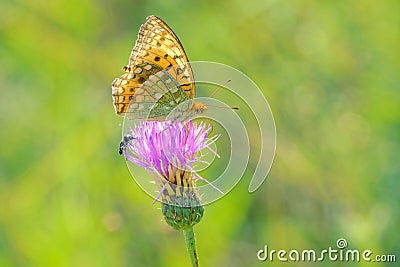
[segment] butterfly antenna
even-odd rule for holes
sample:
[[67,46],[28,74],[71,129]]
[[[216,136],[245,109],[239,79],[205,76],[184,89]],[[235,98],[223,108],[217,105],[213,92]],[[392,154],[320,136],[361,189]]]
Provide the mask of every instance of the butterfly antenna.
[[[224,84],[223,84],[218,88],[209,96],[210,98],[214,96],[220,89],[224,87],[230,82],[231,82],[231,79],[229,79],[225,81]],[[206,106],[210,107],[225,108],[233,110],[239,110],[239,107],[232,107],[218,106],[208,105]]]
[[208,105],[207,103],[207,107],[211,107],[222,108],[234,110],[239,110],[239,107],[236,106],[232,107],[222,106]]
[[209,96],[210,98],[214,96],[221,88],[226,86],[230,81],[231,83],[231,79],[227,79],[229,80],[225,81],[223,85],[222,85],[218,88]]

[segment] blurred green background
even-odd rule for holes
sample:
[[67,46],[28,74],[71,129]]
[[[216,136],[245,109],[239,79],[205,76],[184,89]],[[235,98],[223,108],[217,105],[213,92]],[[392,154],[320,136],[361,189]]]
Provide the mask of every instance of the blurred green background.
[[[122,74],[120,68],[126,64],[140,25],[148,15],[154,14],[166,21],[179,36],[191,60],[206,60],[225,63],[248,74],[264,92],[275,117],[277,132],[277,149],[274,164],[267,180],[256,193],[248,194],[247,189],[255,162],[251,163],[245,177],[233,191],[221,200],[206,207],[205,216],[196,229],[198,249],[202,266],[275,266],[288,265],[277,261],[258,262],[256,252],[267,244],[272,249],[326,249],[330,246],[334,248],[338,237],[346,238],[351,249],[371,249],[374,253],[395,254],[400,262],[400,193],[399,135],[400,131],[400,5],[398,1],[177,1],[15,1],[3,0],[0,4],[0,83],[2,95],[0,99],[0,266],[190,266],[182,233],[171,230],[163,221],[159,207],[135,184],[117,151],[121,135],[122,118],[114,114],[111,97],[111,81]],[[347,263],[324,261],[314,266],[393,266],[397,264]],[[309,266],[311,263],[292,263],[296,266]]]

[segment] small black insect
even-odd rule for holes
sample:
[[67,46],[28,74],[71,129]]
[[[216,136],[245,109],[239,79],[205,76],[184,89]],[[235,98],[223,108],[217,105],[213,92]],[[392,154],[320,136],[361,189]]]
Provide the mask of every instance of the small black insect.
[[120,143],[119,148],[119,154],[122,155],[126,148],[128,144],[131,140],[135,139],[132,135],[128,134],[124,136]]

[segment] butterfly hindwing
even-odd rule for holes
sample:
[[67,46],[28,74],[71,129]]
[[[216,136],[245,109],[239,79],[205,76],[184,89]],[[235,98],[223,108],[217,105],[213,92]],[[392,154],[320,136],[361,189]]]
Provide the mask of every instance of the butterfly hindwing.
[[[179,106],[179,111],[182,112],[189,109],[191,102],[181,87],[166,70],[162,70],[157,73],[150,76],[148,80],[139,88],[135,95],[133,95],[130,105],[126,112],[127,116],[132,119],[143,119],[158,120],[165,119],[170,113],[172,111]],[[174,111],[179,113],[177,110]]]
[[119,78],[115,79],[112,84],[112,95],[115,109],[118,114],[124,115],[128,108],[129,104],[133,98],[133,97],[141,87],[143,83],[147,81],[151,75],[155,74],[163,69],[156,65],[148,63],[143,63],[133,67],[129,72],[124,74]]

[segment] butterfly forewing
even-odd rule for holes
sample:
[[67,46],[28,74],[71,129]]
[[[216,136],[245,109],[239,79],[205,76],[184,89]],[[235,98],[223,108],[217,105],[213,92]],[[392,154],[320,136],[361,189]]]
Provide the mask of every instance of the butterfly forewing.
[[[192,112],[194,107],[196,112],[201,111],[205,109],[204,105],[189,100],[195,97],[194,77],[185,52],[181,43],[173,31],[160,19],[154,16],[146,17],[146,22],[141,26],[136,43],[131,53],[128,66],[123,67],[126,72],[120,78],[116,78],[112,85],[112,93],[116,112],[120,115],[135,119],[146,119],[161,120],[165,119],[172,110],[178,110],[186,115]],[[174,109],[179,105],[179,109]]]
[[189,64],[187,56],[181,43],[175,33],[169,28],[167,24],[160,19],[154,16],[148,16],[146,23],[141,26],[136,44],[131,53],[129,61],[128,69],[138,64],[145,62],[149,62],[158,65],[164,69],[168,69],[169,73],[176,79],[190,98],[195,97],[195,90],[193,73]]

